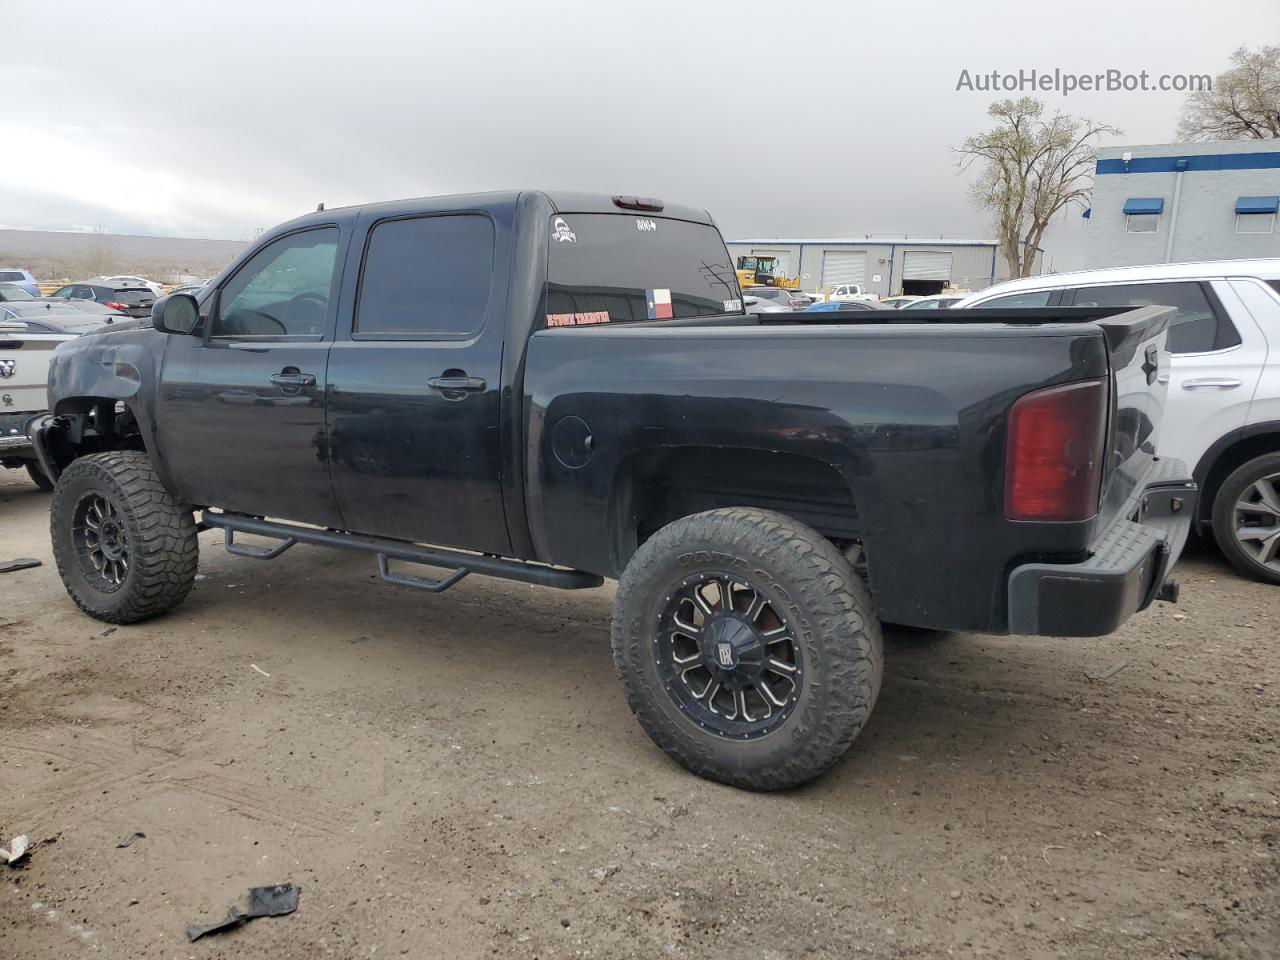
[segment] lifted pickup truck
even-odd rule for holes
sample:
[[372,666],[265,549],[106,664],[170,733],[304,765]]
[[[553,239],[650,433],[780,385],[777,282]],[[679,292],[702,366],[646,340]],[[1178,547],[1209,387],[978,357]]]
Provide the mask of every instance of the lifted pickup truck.
[[[222,528],[230,552],[269,560],[297,543],[370,551],[387,581],[440,592],[471,572],[564,588],[592,587],[616,576],[613,654],[631,708],[657,744],[696,773],[750,789],[782,789],[814,778],[841,756],[869,718],[882,678],[881,620],[929,628],[1074,636],[1105,634],[1176,585],[1166,580],[1194,515],[1194,486],[1183,464],[1152,455],[1165,393],[1167,308],[964,311],[937,323],[890,311],[744,315],[732,260],[706,212],[646,199],[524,192],[405,201],[314,213],[272,230],[198,296],[173,295],[155,305],[153,328],[105,331],[59,347],[50,366],[51,414],[32,431],[43,465],[57,480],[50,523],[57,565],[71,598],[92,617],[121,624],[161,614],[183,601],[197,572],[197,529]],[[404,571],[406,561],[446,570],[439,579]]]

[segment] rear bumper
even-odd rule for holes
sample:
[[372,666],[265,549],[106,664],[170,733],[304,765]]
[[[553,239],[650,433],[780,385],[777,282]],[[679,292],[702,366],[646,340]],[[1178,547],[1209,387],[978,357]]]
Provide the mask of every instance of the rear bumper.
[[1147,607],[1160,592],[1187,539],[1195,514],[1196,486],[1186,465],[1177,460],[1162,460],[1159,471],[1131,496],[1128,507],[1093,541],[1089,559],[1075,564],[1031,563],[1013,568],[1008,581],[1009,632],[1017,634],[1063,636],[1101,636],[1114,631],[1133,614]]

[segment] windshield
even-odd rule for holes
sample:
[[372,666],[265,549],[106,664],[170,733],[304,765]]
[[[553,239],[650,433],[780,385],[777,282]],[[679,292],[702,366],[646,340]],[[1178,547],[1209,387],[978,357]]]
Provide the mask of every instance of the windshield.
[[547,326],[565,326],[703,316],[742,312],[741,297],[732,264],[718,231],[711,225],[625,214],[564,214],[551,218],[546,305]]

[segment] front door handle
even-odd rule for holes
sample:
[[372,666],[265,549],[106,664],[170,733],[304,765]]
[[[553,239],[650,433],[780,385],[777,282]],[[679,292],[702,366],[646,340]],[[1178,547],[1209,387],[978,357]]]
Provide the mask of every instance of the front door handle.
[[1240,379],[1228,378],[1204,378],[1187,380],[1182,383],[1182,390],[1205,390],[1209,389],[1224,390],[1230,390],[1240,387],[1243,383]]
[[447,375],[432,378],[427,381],[429,386],[445,393],[464,392],[476,392],[483,391],[486,387],[486,380],[482,378],[463,375]]
[[309,387],[317,385],[315,375],[300,372],[296,367],[286,367],[281,372],[270,377],[270,381],[274,384],[286,387]]

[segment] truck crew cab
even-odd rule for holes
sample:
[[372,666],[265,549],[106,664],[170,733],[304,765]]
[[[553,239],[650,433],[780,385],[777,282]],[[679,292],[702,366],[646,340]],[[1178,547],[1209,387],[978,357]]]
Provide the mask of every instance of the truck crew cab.
[[[744,314],[734,265],[708,213],[649,199],[525,191],[404,201],[313,213],[270,231],[198,296],[174,295],[156,304],[151,326],[94,333],[57,349],[50,368],[51,413],[32,432],[42,463],[57,482],[50,518],[54,552],[69,595],[91,617],[124,624],[173,610],[192,588],[199,528],[222,528],[230,552],[269,560],[300,542],[373,552],[384,579],[438,593],[471,572],[572,589],[619,578],[612,628],[614,659],[632,710],[657,744],[696,773],[753,790],[802,784],[832,765],[864,726],[879,692],[882,669],[881,620],[932,628],[1072,636],[1105,634],[1174,586],[1166,580],[1194,513],[1194,486],[1183,464],[1154,456],[1168,368],[1166,308],[955,312],[955,321],[921,323],[898,311]],[[439,578],[406,572],[406,561],[446,570]],[[274,540],[269,548],[235,539],[245,533]]]

